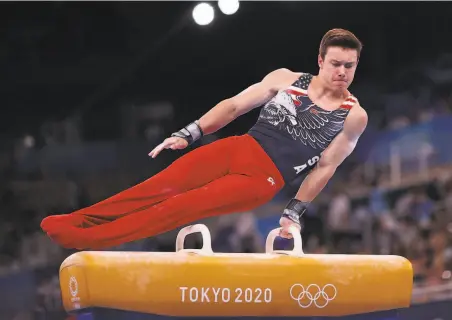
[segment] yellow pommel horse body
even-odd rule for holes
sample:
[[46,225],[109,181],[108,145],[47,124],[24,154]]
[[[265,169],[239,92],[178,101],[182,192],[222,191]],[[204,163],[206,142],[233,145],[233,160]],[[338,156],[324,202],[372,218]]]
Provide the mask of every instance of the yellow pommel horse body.
[[[169,316],[333,316],[350,315],[405,308],[410,306],[413,275],[411,263],[400,256],[383,255],[377,256],[363,255],[303,254],[301,235],[293,229],[294,245],[293,251],[274,251],[273,243],[279,232],[279,228],[271,231],[266,239],[266,252],[256,254],[216,253],[212,251],[210,232],[205,225],[197,224],[181,229],[176,240],[176,252],[78,252],[68,257],[60,266],[60,282],[64,307],[70,313],[81,309],[98,307]],[[203,249],[184,249],[185,236],[198,231],[203,235]]]

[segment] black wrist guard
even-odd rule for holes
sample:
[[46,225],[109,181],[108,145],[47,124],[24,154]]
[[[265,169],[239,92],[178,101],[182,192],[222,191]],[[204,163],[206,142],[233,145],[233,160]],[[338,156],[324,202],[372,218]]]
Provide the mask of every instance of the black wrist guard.
[[170,135],[173,137],[177,137],[185,139],[188,143],[190,145],[199,139],[203,136],[203,133],[198,120],[196,120],[183,128],[177,132],[176,132]]
[[300,224],[300,218],[304,213],[307,209],[309,202],[305,202],[295,199],[291,199],[284,209],[282,216],[287,218],[295,222],[296,223]]

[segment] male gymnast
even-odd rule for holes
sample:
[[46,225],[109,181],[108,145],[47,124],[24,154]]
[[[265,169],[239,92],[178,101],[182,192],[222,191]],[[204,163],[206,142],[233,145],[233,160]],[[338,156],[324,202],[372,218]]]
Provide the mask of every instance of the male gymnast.
[[149,153],[153,159],[164,149],[183,149],[203,136],[217,131],[245,113],[257,107],[262,107],[259,117],[255,125],[244,135],[225,138],[195,149],[179,158],[161,172],[134,186],[95,204],[69,214],[48,216],[42,221],[41,226],[51,239],[65,248],[90,249],[101,249],[157,235],[203,218],[252,210],[268,202],[288,183],[301,177],[303,181],[296,195],[287,204],[280,219],[282,237],[290,238],[289,227],[295,226],[300,230],[300,218],[313,200],[324,188],[340,164],[351,154],[367,125],[367,113],[348,89],[353,80],[363,45],[352,32],[342,29],[334,29],[327,32],[321,40],[318,58],[319,71],[317,76],[281,69],[271,72],[260,81],[237,95],[220,102],[200,118],[174,133]]

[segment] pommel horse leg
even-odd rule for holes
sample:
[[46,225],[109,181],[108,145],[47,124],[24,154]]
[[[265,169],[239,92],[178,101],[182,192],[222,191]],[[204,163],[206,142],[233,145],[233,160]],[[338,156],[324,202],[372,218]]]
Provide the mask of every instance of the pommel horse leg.
[[[96,311],[101,319],[116,319],[114,312],[133,312],[133,319],[156,319],[156,316],[176,318],[181,317],[220,317],[224,320],[230,317],[264,317],[275,320],[284,317],[294,317],[301,319],[334,317],[340,319],[388,320],[388,314],[410,306],[413,274],[411,265],[405,258],[391,255],[378,256],[364,255],[304,254],[300,234],[295,228],[290,230],[294,238],[293,250],[274,250],[274,241],[280,232],[279,227],[268,234],[265,245],[266,252],[250,254],[240,253],[217,253],[212,250],[210,231],[204,224],[197,224],[181,229],[177,235],[174,252],[79,252],[68,257],[60,266],[60,282],[64,306],[67,311],[79,315],[82,320],[96,320]],[[202,235],[203,245],[202,249],[184,249],[185,236],[197,232]],[[98,310],[88,314],[86,310]]]

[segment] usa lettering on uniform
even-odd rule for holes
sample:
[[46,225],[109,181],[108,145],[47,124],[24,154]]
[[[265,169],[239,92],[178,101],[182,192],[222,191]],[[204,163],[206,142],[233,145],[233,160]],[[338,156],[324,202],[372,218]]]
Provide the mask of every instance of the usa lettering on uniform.
[[[304,164],[299,166],[295,166],[294,169],[296,172],[296,174],[298,174],[304,171],[306,168],[314,166],[320,159],[320,157],[318,156],[314,156],[314,157],[308,160],[307,163]],[[322,155],[323,151],[322,153],[319,155]]]
[[204,287],[179,287],[181,295],[181,302],[186,303],[270,303],[272,300],[272,291],[268,288],[226,288]]

